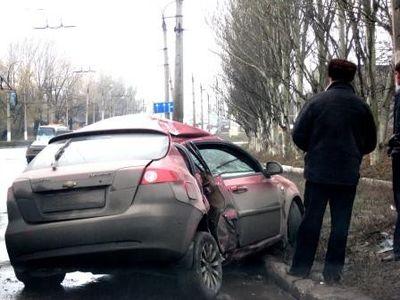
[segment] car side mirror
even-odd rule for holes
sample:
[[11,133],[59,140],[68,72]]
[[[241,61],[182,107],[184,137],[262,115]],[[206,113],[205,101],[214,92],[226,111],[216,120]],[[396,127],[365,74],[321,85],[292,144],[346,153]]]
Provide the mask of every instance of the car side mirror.
[[266,163],[266,167],[263,173],[267,177],[271,177],[269,176],[281,174],[283,173],[283,168],[281,164],[277,162],[273,161]]

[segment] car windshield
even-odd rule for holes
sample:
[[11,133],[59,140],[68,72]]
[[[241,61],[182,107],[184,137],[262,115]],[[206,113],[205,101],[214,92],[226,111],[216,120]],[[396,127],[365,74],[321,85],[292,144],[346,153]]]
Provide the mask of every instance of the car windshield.
[[[148,160],[159,159],[166,155],[169,145],[169,141],[168,136],[161,134],[151,134],[142,133],[138,134],[116,134],[100,135],[72,138],[70,144],[65,148],[63,153],[57,163],[58,167],[74,165],[78,165],[101,162],[109,162],[141,160]],[[36,157],[26,169],[31,170],[51,167],[57,153],[69,140],[63,140],[49,145],[41,152]]]
[[55,130],[54,128],[46,127],[39,127],[37,134],[38,138],[40,136],[44,136],[51,137],[55,136]]

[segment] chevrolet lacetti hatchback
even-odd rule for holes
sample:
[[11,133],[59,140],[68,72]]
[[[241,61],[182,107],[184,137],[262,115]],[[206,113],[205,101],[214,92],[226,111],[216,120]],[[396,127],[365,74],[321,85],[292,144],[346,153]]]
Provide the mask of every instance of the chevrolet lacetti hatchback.
[[8,193],[7,205],[9,221],[5,237],[8,253],[17,278],[28,287],[61,284],[67,272],[79,270],[103,273],[122,268],[128,268],[175,266],[185,290],[211,299],[218,293],[222,282],[222,263],[256,252],[276,243],[293,244],[303,211],[303,205],[296,185],[279,175],[283,168],[276,162],[267,163],[266,168],[241,148],[199,129],[172,121],[130,115],[104,120],[77,131],[53,138],[14,182]]

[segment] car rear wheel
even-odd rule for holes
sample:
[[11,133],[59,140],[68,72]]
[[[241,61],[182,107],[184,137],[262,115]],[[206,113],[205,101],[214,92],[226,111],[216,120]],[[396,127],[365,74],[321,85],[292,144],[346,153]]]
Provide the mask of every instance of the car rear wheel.
[[287,224],[287,240],[288,246],[293,247],[294,247],[296,242],[298,229],[302,221],[302,217],[303,217],[301,210],[298,203],[296,201],[292,201],[289,211],[288,219]]
[[59,287],[62,282],[64,279],[66,274],[64,273],[56,274],[52,275],[38,276],[32,275],[31,273],[27,272],[21,272],[15,271],[15,274],[18,280],[24,283],[25,287],[29,289],[39,289],[43,287],[51,288]]
[[210,233],[204,232],[198,232],[194,238],[193,257],[193,265],[187,272],[183,272],[180,277],[180,283],[183,291],[192,298],[199,299],[214,299],[218,293],[222,285],[222,262],[220,252],[217,243]]

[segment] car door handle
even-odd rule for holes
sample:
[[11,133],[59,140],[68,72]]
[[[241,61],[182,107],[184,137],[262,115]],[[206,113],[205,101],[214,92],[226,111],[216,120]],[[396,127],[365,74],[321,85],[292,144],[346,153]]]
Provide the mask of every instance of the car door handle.
[[233,193],[238,194],[244,193],[248,191],[248,187],[246,186],[231,186],[230,189]]

